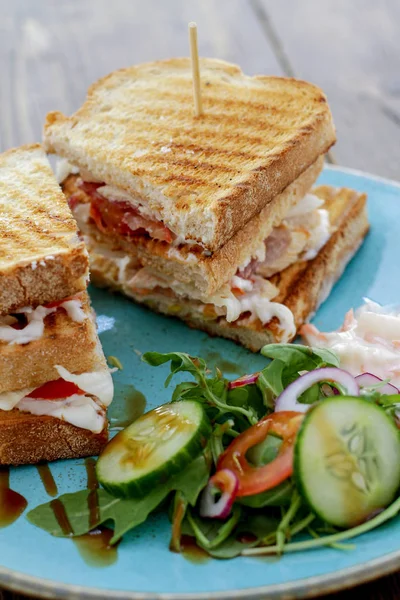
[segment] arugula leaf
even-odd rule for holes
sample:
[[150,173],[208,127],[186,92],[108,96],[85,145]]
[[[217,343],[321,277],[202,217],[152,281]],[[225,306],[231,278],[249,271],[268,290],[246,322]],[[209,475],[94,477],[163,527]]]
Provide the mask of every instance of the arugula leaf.
[[269,358],[281,360],[293,370],[296,368],[299,370],[312,370],[324,366],[340,367],[339,359],[335,353],[327,349],[306,346],[298,344],[271,344],[264,346],[261,350],[261,354]]
[[284,481],[284,482],[272,489],[252,496],[243,497],[237,500],[241,504],[248,507],[256,509],[267,507],[273,507],[286,506],[290,504],[294,488],[294,484],[289,480]]
[[172,395],[171,402],[177,402],[183,400],[199,400],[202,395],[203,397],[202,391],[196,382],[183,382],[176,385],[175,389]]
[[238,506],[234,506],[230,517],[224,521],[216,519],[204,519],[199,516],[194,514],[189,510],[186,518],[188,526],[190,526],[192,533],[196,538],[197,543],[206,550],[209,550],[218,546],[228,538],[238,523],[241,515],[241,508]]
[[[245,548],[253,547],[259,544],[260,540],[275,532],[279,523],[279,519],[273,515],[242,513],[240,521],[232,533],[216,546],[206,547],[197,539],[197,543],[207,551],[212,557],[222,559],[232,558],[240,555]],[[184,525],[186,534],[194,535],[193,530],[187,522]]]
[[187,382],[178,385],[173,395],[173,400],[195,398],[218,410],[213,416],[221,415],[227,412],[232,412],[236,415],[243,415],[247,420],[250,425],[257,423],[258,419],[257,413],[252,406],[245,407],[241,406],[234,407],[227,404],[228,382],[219,372],[215,378],[207,378],[208,371],[204,360],[197,357],[192,357],[188,354],[175,352],[163,354],[155,352],[147,352],[142,357],[143,361],[152,366],[158,366],[171,361],[171,372],[165,383],[166,387],[169,384],[173,376],[179,372],[190,372],[197,381],[197,386]]
[[[90,516],[89,503],[90,490],[85,490],[60,496],[58,500],[63,504],[67,517],[75,536],[82,535],[108,520],[114,521],[114,534],[110,543],[114,544],[128,531],[144,522],[148,516],[168,495],[172,490],[180,491],[189,504],[194,506],[201,491],[207,483],[209,476],[209,465],[205,457],[201,455],[189,464],[182,472],[156,487],[148,494],[144,498],[127,500],[114,497],[103,489],[97,490],[98,513],[99,517],[95,523],[89,524]],[[31,523],[57,537],[68,537],[59,524],[52,507],[54,500],[36,507],[28,513],[27,518]]]
[[260,390],[263,396],[263,400],[266,407],[273,409],[274,407],[274,398],[280,395],[284,388],[282,381],[283,373],[286,364],[280,359],[275,359],[260,372],[257,382],[257,386]]
[[246,386],[233,389],[228,391],[226,403],[231,406],[241,406],[247,409],[253,410],[260,420],[266,413],[266,407],[263,401],[263,396],[259,388],[255,384],[250,384]]
[[159,366],[168,362],[171,361],[170,368],[171,372],[164,383],[166,388],[175,374],[179,372],[191,372],[197,379],[200,374],[205,375],[206,369],[206,364],[203,358],[192,357],[185,353],[174,352],[170,353],[148,352],[142,355],[142,360],[152,366]]

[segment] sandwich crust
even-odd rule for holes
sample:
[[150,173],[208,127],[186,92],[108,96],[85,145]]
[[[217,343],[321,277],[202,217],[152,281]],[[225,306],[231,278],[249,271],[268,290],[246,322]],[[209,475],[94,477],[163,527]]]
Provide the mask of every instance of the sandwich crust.
[[98,435],[56,418],[48,416],[39,416],[25,413],[13,408],[12,412],[0,410],[0,465],[11,465],[34,464],[39,462],[98,455],[108,441],[108,426]]
[[79,239],[76,224],[63,195],[54,177],[49,163],[42,148],[39,144],[12,149],[0,155],[0,314],[7,314],[18,308],[44,304],[69,296],[86,289],[88,272],[88,258],[84,243]]
[[[132,240],[121,235],[102,233],[91,220],[85,221],[80,218],[81,212],[78,208],[75,214],[80,231],[99,244],[114,251],[122,250],[135,263],[147,267],[172,281],[177,281],[186,286],[188,295],[195,289],[198,297],[206,297],[212,294],[235,274],[238,268],[257,252],[274,227],[280,224],[289,211],[310,189],[323,168],[323,157],[322,156],[271,202],[218,250],[206,257],[200,248],[181,245],[178,249],[165,242],[153,240],[144,235],[138,235]],[[77,187],[78,175],[70,175],[61,185],[68,199],[74,194],[82,204],[91,199]]]
[[[314,259],[307,262],[301,260],[269,279],[279,290],[279,295],[272,300],[286,305],[293,313],[296,329],[312,317],[318,307],[328,296],[332,287],[343,272],[346,265],[358,249],[369,229],[366,207],[366,195],[345,188],[337,189],[327,186],[319,186],[312,191],[324,200],[332,221],[338,229]],[[233,340],[256,352],[266,344],[281,341],[278,322],[275,318],[267,326],[262,326],[261,322],[242,319],[234,323],[228,323],[225,318],[209,319],[194,309],[192,301],[162,293],[144,296],[135,293],[130,289],[122,286],[118,280],[118,271],[108,258],[94,252],[90,253],[92,278],[97,285],[108,287],[121,291],[135,300],[148,306],[153,310],[171,316],[177,316],[193,328],[204,330],[211,335],[215,335]]]
[[189,58],[175,58],[121,69],[101,79],[90,87],[84,105],[69,118],[58,112],[48,113],[44,131],[44,143],[47,150],[66,158],[95,179],[124,190],[150,208],[154,215],[179,236],[197,241],[212,252],[223,246],[227,241],[335,143],[335,132],[326,97],[318,87],[300,80],[263,76],[247,77],[236,65],[213,59],[201,59],[200,64],[204,115],[194,118],[192,108],[192,77]]

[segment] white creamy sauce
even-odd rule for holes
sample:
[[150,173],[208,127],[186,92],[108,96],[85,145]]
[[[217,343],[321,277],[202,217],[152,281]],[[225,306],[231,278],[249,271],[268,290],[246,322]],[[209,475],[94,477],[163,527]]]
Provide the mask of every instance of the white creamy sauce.
[[44,319],[49,315],[53,313],[59,308],[64,308],[71,320],[80,323],[84,321],[87,317],[82,308],[81,300],[77,299],[72,299],[64,302],[57,307],[47,308],[44,306],[38,306],[35,310],[31,307],[27,307],[17,310],[16,313],[25,315],[28,324],[22,329],[15,329],[9,324],[4,324],[0,325],[0,341],[6,342],[10,344],[25,344],[40,339],[43,335],[45,326]]
[[224,307],[226,310],[226,321],[233,322],[239,319],[240,315],[246,312],[250,312],[252,317],[260,320],[263,325],[268,324],[275,316],[279,321],[282,332],[282,341],[286,341],[292,337],[296,331],[293,314],[287,307],[282,304],[270,301],[278,294],[278,289],[267,280],[259,277],[253,277],[251,281],[240,278],[237,275],[233,280],[239,289],[245,290],[242,295],[236,296],[232,291],[229,286],[225,286],[223,291],[220,290],[209,298],[209,303],[213,304],[218,307]]
[[[250,312],[253,319],[259,318],[263,325],[268,323],[275,317],[279,320],[282,333],[282,341],[286,341],[294,335],[296,331],[293,314],[285,305],[271,301],[278,293],[278,289],[267,280],[260,277],[253,277],[252,282],[234,275],[231,284],[223,285],[215,294],[203,298],[194,288],[189,297],[186,286],[177,281],[173,281],[156,276],[146,268],[140,268],[133,277],[122,279],[120,283],[135,292],[135,289],[145,289],[152,290],[156,288],[172,289],[175,293],[179,302],[179,297],[196,301],[201,300],[203,308],[207,304],[211,304],[226,311],[217,311],[218,315],[225,316],[228,322],[235,322],[245,312]],[[116,264],[121,259],[117,254],[114,258],[112,251],[107,251],[107,258]],[[232,286],[241,289],[245,292],[237,297],[232,291]]]
[[355,312],[349,311],[346,316],[344,324],[340,330],[327,333],[320,332],[312,325],[303,326],[301,333],[309,345],[332,349],[339,357],[341,367],[354,375],[366,372],[372,373],[383,379],[389,379],[396,387],[400,387],[400,307],[385,307],[366,299],[366,303]]
[[286,216],[287,219],[300,216],[306,215],[311,212],[315,210],[320,208],[325,202],[317,196],[313,194],[309,193],[304,196],[296,205],[292,207]]
[[74,299],[64,301],[60,306],[66,311],[69,318],[73,321],[78,323],[82,323],[87,317],[87,316],[82,308],[82,302],[78,299],[74,298]]
[[329,240],[331,235],[331,228],[329,214],[327,210],[323,209],[318,209],[319,224],[315,228],[310,231],[311,237],[308,243],[308,248],[302,258],[304,260],[310,260],[314,259]]
[[232,277],[231,282],[231,286],[232,288],[236,288],[242,291],[252,291],[253,287],[253,285],[252,281],[243,278],[236,275]]

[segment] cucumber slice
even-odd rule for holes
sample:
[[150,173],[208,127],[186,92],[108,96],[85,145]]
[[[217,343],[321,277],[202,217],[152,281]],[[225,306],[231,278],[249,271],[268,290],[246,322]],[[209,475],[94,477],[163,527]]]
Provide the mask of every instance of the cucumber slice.
[[155,486],[166,481],[169,477],[180,471],[202,452],[211,431],[210,424],[201,403],[194,401],[182,401],[161,406],[143,415],[124,430],[117,434],[107,445],[99,457],[96,468],[98,480],[108,492],[120,497],[142,497]]
[[313,512],[325,521],[336,526],[346,528],[359,524],[370,516],[376,511],[385,507],[392,502],[400,485],[400,439],[399,432],[394,423],[380,407],[361,398],[336,396],[322,401],[314,406],[307,414],[297,435],[294,451],[294,477],[299,490]]

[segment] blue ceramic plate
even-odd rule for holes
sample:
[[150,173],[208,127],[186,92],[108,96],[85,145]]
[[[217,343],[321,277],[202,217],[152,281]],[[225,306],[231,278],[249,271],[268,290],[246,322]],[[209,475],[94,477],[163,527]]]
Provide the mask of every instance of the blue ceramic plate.
[[[197,565],[168,550],[170,526],[166,515],[158,514],[136,530],[126,535],[118,548],[118,559],[113,564],[101,568],[87,564],[72,540],[55,538],[32,525],[22,516],[10,526],[0,530],[0,585],[31,594],[46,597],[164,599],[180,596],[187,598],[298,598],[340,589],[382,575],[398,568],[400,559],[400,518],[357,539],[356,550],[344,552],[328,548],[289,555],[271,561],[243,558],[226,561],[211,560]],[[146,397],[148,410],[168,400],[170,391],[163,388],[167,367],[155,369],[140,362],[140,353],[150,350],[162,352],[177,350],[203,356],[211,364],[219,363],[228,375],[237,375],[260,369],[266,360],[224,340],[211,339],[201,332],[190,330],[178,321],[158,316],[120,297],[93,288],[91,295],[98,316],[101,340],[106,354],[119,357],[125,369],[115,374],[116,396],[110,418],[119,419],[124,415],[127,400],[139,392]],[[360,305],[365,295],[381,303],[397,303],[400,297],[399,240],[400,206],[400,185],[349,170],[327,167],[320,179],[321,183],[351,187],[368,193],[372,231],[314,320],[323,329],[337,328],[348,308]],[[11,487],[26,497],[30,509],[50,499],[35,467],[22,467],[11,471]],[[54,462],[50,468],[60,493],[82,489],[87,485],[84,460]]]

